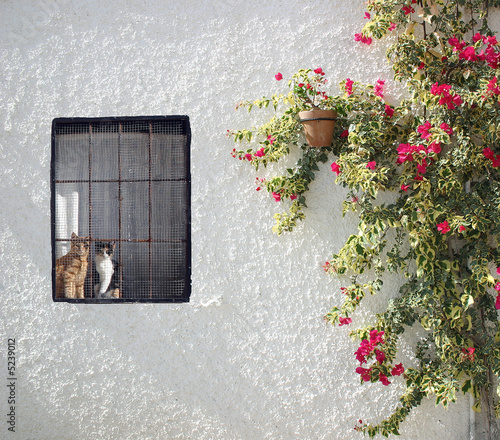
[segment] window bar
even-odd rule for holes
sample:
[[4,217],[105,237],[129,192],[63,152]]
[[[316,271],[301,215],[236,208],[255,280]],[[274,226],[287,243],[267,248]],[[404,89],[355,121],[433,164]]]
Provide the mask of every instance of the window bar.
[[118,149],[118,198],[119,202],[118,221],[118,246],[119,244],[118,253],[118,268],[115,269],[119,274],[119,278],[118,282],[119,288],[119,297],[123,299],[123,275],[122,270],[117,269],[123,267],[122,254],[122,185],[121,187],[122,179],[122,168],[121,153],[122,141],[123,129],[123,125],[120,121],[119,126]]
[[149,121],[149,131],[148,160],[149,164],[148,171],[148,233],[149,242],[148,240],[149,266],[149,298],[152,299],[153,297],[153,277],[152,270],[153,272],[152,249],[152,236],[151,234],[152,230],[151,226],[152,218],[152,158],[152,123],[153,122]]
[[92,236],[92,123],[89,123],[89,183],[88,181],[89,193],[88,198],[89,202],[89,206],[88,210],[89,214],[89,234],[90,240],[89,255],[88,260],[89,258],[90,285],[90,298],[94,298],[94,292],[93,283],[94,285],[93,277],[92,262],[93,264],[92,243],[93,243]]

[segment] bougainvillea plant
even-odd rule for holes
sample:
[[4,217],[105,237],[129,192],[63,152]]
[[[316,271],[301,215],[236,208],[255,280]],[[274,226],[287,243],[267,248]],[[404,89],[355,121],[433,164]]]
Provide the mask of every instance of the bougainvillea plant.
[[[395,381],[403,381],[406,387],[395,412],[377,424],[359,422],[355,429],[370,436],[399,434],[399,427],[413,408],[419,405],[425,397],[435,396],[437,404],[447,405],[456,400],[458,393],[470,394],[475,402],[473,409],[479,412],[486,438],[491,440],[500,438],[495,417],[500,417],[498,381],[500,377],[500,168],[500,46],[488,23],[488,11],[500,6],[500,1],[369,0],[365,17],[368,21],[354,39],[359,44],[371,44],[389,34],[396,36],[387,53],[394,70],[394,79],[403,83],[408,89],[407,99],[393,106],[384,100],[384,79],[373,85],[363,85],[348,78],[341,83],[342,96],[325,97],[328,107],[336,109],[339,116],[331,148],[312,149],[304,145],[298,118],[297,86],[306,82],[291,81],[289,94],[242,104],[247,107],[273,105],[279,110],[286,107],[281,116],[256,129],[229,132],[236,142],[251,141],[259,144],[246,150],[233,150],[233,155],[258,167],[278,160],[294,148],[301,151],[296,167],[288,168],[286,174],[266,181],[258,180],[277,201],[289,203],[289,211],[276,216],[275,232],[291,231],[305,214],[305,194],[318,169],[318,162],[330,161],[337,183],[349,189],[343,205],[344,215],[353,210],[358,216],[358,233],[350,236],[342,248],[324,264],[325,272],[349,280],[342,290],[344,301],[324,317],[334,325],[350,325],[353,314],[367,294],[374,294],[383,289],[383,279],[391,273],[404,277],[399,292],[395,292],[385,311],[374,316],[369,324],[350,333],[361,342],[355,354],[360,381],[388,386]],[[399,339],[416,328],[426,333],[414,349],[418,365],[403,365],[397,353]],[[393,201],[383,203],[378,196],[390,193]]]

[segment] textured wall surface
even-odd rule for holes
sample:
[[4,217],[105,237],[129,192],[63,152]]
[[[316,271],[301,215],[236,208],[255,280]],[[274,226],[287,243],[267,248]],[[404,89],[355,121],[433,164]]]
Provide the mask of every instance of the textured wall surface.
[[[327,278],[320,267],[354,229],[353,218],[340,219],[340,207],[344,194],[326,163],[310,191],[306,221],[293,233],[277,237],[271,233],[273,213],[281,210],[271,197],[254,191],[255,171],[229,156],[233,145],[224,135],[225,130],[262,122],[263,114],[233,111],[237,100],[257,98],[281,90],[273,75],[280,70],[286,78],[299,68],[322,66],[334,85],[346,77],[374,84],[377,79],[386,79],[386,98],[390,102],[402,96],[385,61],[386,41],[366,47],[352,41],[363,25],[364,2],[341,0],[100,0],[0,0],[0,173],[1,177],[0,244],[0,372],[0,437],[23,440],[134,439],[362,439],[353,429],[358,418],[374,422],[391,413],[402,390],[402,377],[386,388],[379,384],[360,386],[353,354],[356,348],[345,329],[325,325],[321,317],[341,300],[340,281]],[[70,305],[51,301],[50,211],[49,202],[50,125],[54,117],[187,114],[192,126],[193,294],[189,304]],[[469,439],[469,401],[462,398],[446,412],[429,400],[415,411],[401,430],[403,440]],[[16,434],[7,431],[7,338],[17,339]],[[412,340],[404,340],[400,361],[412,366]],[[397,280],[386,280],[387,296],[397,290]],[[368,306],[355,318],[353,325],[363,323]],[[381,300],[373,297],[369,306],[375,311]],[[272,168],[258,177],[272,174]]]

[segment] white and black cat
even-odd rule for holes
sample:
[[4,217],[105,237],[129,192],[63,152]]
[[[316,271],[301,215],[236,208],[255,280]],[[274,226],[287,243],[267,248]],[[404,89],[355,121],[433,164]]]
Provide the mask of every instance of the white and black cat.
[[112,258],[115,247],[115,242],[105,242],[97,241],[95,244],[95,267],[99,275],[99,283],[94,286],[95,298],[119,298],[120,294],[119,289],[113,279],[113,275],[115,272],[116,263]]

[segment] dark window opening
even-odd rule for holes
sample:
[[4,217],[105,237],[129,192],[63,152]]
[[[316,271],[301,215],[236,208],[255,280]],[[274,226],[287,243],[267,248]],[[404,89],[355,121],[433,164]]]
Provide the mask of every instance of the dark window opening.
[[189,302],[191,286],[190,138],[189,118],[185,116],[156,116],[152,117],[84,118],[57,118],[52,123],[51,193],[53,294],[54,301],[86,302]]

